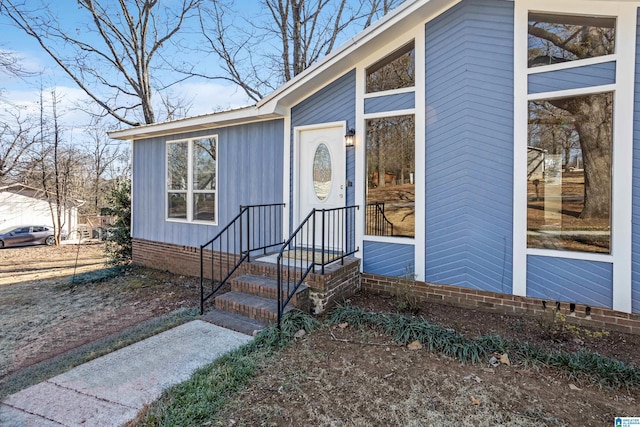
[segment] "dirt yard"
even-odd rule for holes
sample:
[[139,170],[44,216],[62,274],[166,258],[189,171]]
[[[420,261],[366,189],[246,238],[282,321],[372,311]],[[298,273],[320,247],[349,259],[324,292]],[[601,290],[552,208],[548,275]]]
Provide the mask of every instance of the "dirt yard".
[[[489,368],[488,364],[464,365],[453,359],[397,345],[391,338],[369,328],[347,327],[326,327],[305,336],[271,360],[219,416],[223,425],[327,425],[363,426],[368,425],[428,425],[593,426],[612,425],[615,416],[640,416],[640,390],[608,389],[545,367],[524,366],[516,362]],[[158,271],[134,267],[105,279],[76,284],[70,283],[77,255],[82,271],[103,269],[102,245],[34,247],[0,251],[0,378],[10,373],[180,307],[194,307],[197,303],[197,280]],[[348,303],[376,312],[410,312],[469,336],[495,334],[532,343],[548,351],[561,350],[567,351],[588,350],[640,367],[640,337],[605,331],[564,331],[557,323],[429,304],[414,305],[404,299],[360,293]]]
[[152,317],[161,315],[181,307],[193,307],[197,305],[198,294],[195,280],[157,271],[134,267],[127,270],[118,276],[82,284],[72,284],[74,270],[79,280],[83,273],[105,269],[102,244],[84,244],[79,247],[75,245],[65,245],[54,247],[40,246],[4,249],[0,250],[0,378],[10,373],[137,324]]
[[[598,426],[613,425],[615,416],[640,416],[640,390],[613,390],[592,384],[582,379],[569,378],[560,371],[538,366],[524,366],[516,362],[492,367],[487,364],[464,365],[454,359],[431,353],[424,349],[412,349],[394,343],[390,337],[371,328],[360,328],[344,325],[325,327],[303,337],[276,357],[272,364],[263,367],[247,388],[240,393],[218,420],[221,425],[251,426],[255,425],[284,426],[298,425],[337,426],[401,425],[406,426]],[[490,333],[530,342],[548,350],[590,350],[640,366],[640,337],[615,333],[588,335],[584,329],[580,336],[549,335],[549,326],[532,319],[461,309],[434,304],[422,304],[418,315],[472,337]],[[349,303],[371,311],[398,312],[402,302],[398,299],[358,293]]]

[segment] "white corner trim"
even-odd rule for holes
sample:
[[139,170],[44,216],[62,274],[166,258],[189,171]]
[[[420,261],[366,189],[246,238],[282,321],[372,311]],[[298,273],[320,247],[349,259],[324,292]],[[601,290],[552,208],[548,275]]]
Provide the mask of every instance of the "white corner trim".
[[282,199],[286,206],[282,220],[283,220],[282,229],[283,237],[282,235],[283,241],[287,239],[291,231],[290,228],[290,218],[293,214],[293,209],[291,201],[291,187],[290,183],[292,178],[291,157],[291,110],[289,109],[288,113],[284,116],[283,125],[284,129],[283,148],[283,192]]
[[415,72],[416,76],[415,93],[415,157],[415,209],[414,270],[415,278],[420,281],[425,281],[426,265],[426,186],[425,180],[426,176],[426,78],[425,25],[416,27],[415,36]]
[[528,124],[527,91],[528,86],[527,71],[527,54],[528,38],[527,34],[528,14],[527,5],[521,1],[515,1],[514,20],[514,162],[513,177],[514,181],[513,196],[513,276],[512,294],[522,296],[527,296],[527,182],[526,175],[518,172],[527,170],[527,128]]
[[620,10],[616,35],[616,47],[619,53],[616,70],[616,83],[618,87],[614,97],[614,133],[612,199],[612,253],[614,257],[613,270],[613,298],[612,305],[614,310],[632,313],[632,305],[632,195],[628,185],[633,182],[633,130],[636,47],[636,30],[637,4],[619,5]]

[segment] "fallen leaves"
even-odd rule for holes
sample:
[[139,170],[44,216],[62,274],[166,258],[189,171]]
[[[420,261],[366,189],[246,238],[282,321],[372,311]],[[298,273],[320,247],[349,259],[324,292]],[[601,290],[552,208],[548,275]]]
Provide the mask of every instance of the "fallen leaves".
[[481,401],[477,399],[473,396],[470,397],[471,403],[473,405],[480,405]]
[[412,342],[407,345],[407,349],[412,351],[419,350],[423,348],[420,342],[416,340]]
[[506,366],[511,366],[511,363],[509,357],[507,353],[502,354],[498,353],[494,353],[490,359],[489,362],[489,366],[495,368],[503,364],[508,365]]

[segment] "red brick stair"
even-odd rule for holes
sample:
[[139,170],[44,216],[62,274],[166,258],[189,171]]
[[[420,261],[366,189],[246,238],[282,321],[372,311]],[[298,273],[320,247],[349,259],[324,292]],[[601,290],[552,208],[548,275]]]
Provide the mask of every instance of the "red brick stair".
[[[231,291],[217,296],[214,298],[215,309],[208,311],[201,319],[235,331],[251,335],[277,322],[277,280],[270,277],[254,274],[245,274],[231,280]],[[309,291],[307,286],[302,284],[285,309],[285,313],[295,308],[309,311]]]

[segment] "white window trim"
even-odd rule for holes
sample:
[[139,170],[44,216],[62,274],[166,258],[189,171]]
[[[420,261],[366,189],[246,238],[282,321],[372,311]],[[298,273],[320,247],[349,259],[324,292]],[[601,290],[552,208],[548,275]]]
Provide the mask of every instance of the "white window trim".
[[[607,262],[613,264],[613,309],[630,313],[632,309],[631,255],[632,201],[629,186],[632,180],[634,92],[637,4],[617,1],[534,0],[515,1],[514,46],[514,169],[513,268],[513,294],[527,296],[527,256],[544,256]],[[611,255],[603,255],[575,252],[569,252],[527,248],[527,188],[526,175],[518,172],[526,169],[527,161],[526,155],[528,100],[575,95],[595,92],[614,92],[614,146],[612,162],[612,184]],[[562,13],[582,15],[600,15],[616,17],[616,54],[602,57],[565,63],[561,67],[553,65],[529,69],[527,65],[527,28],[529,11],[545,13]],[[536,73],[578,67],[595,63],[610,62],[614,57],[616,61],[616,84],[547,93],[528,95],[528,75]]]
[[615,54],[607,55],[591,58],[575,60],[561,63],[537,66],[538,67],[527,68],[527,72],[529,75],[538,74],[575,68],[601,64],[612,62],[616,62],[618,58],[618,53]]
[[[409,245],[414,245],[414,273],[417,280],[425,280],[425,196],[425,120],[419,120],[426,115],[425,98],[425,24],[434,17],[429,17],[426,20],[397,38],[393,42],[380,49],[356,65],[356,117],[357,131],[355,144],[356,156],[356,177],[355,202],[362,207],[357,213],[356,228],[356,244],[362,249],[356,256],[363,257],[364,241]],[[410,114],[415,116],[415,226],[415,238],[377,236],[365,235],[366,174],[365,132],[367,119],[397,116]],[[366,93],[366,71],[367,67],[411,41],[414,40],[415,56],[415,86],[391,91]],[[364,114],[364,107],[365,99],[400,93],[413,92],[415,97],[414,108],[376,113]]]
[[[220,151],[218,135],[214,134],[176,140],[167,140],[165,143],[165,175],[164,186],[165,198],[164,211],[165,221],[169,222],[197,224],[217,226],[219,217],[219,188],[218,184],[219,180],[219,164],[218,160]],[[216,141],[215,180],[215,190],[194,190],[193,185],[193,146],[195,140],[205,139],[214,138]],[[179,143],[187,142],[187,190],[169,190],[168,185],[169,162],[168,149],[170,144]],[[193,218],[193,194],[213,193],[215,202],[214,213],[214,221],[197,220]],[[175,218],[168,217],[169,192],[174,193],[185,193],[187,196],[186,201],[187,205],[186,213],[187,219]]]
[[410,87],[376,92],[368,93],[364,94],[363,98],[366,99],[376,98],[395,95],[414,92],[416,89],[415,85]]

